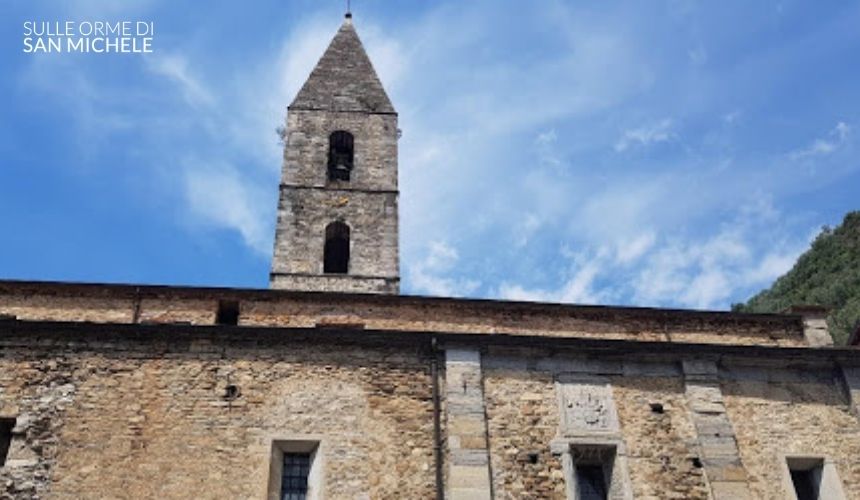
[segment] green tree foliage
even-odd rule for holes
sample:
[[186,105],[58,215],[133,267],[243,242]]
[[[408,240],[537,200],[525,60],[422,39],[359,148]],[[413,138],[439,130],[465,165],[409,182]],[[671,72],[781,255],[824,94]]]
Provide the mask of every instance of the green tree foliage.
[[847,214],[842,224],[834,229],[825,226],[812,244],[810,249],[801,256],[790,271],[778,279],[770,288],[755,295],[746,304],[733,304],[732,310],[742,312],[781,312],[793,305],[821,305],[831,308],[828,318],[829,329],[837,344],[844,344],[860,318],[860,212],[855,211]]

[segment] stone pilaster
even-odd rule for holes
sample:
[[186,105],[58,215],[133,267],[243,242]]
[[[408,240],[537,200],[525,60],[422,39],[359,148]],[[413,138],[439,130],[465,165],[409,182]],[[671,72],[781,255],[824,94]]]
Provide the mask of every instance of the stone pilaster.
[[701,460],[714,500],[739,500],[751,498],[747,480],[747,474],[741,462],[734,430],[727,414],[718,378],[718,368],[713,360],[684,360],[683,364],[687,402],[691,412],[696,431],[701,454]]
[[789,308],[787,312],[800,315],[802,317],[803,329],[803,333],[809,347],[820,347],[833,346],[834,342],[827,325],[827,315],[828,311],[825,307],[810,305],[797,305]]
[[445,386],[447,449],[448,478],[446,499],[455,500],[479,500],[492,498],[490,477],[486,419],[481,368],[481,355],[479,351],[467,349],[447,349],[446,354],[446,382]]

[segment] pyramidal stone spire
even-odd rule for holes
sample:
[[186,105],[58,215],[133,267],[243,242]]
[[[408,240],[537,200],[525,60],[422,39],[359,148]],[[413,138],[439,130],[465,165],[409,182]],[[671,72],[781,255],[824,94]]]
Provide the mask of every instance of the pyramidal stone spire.
[[321,110],[342,112],[395,113],[394,107],[385,91],[375,70],[353,25],[351,14],[347,14],[342,25],[305,83],[290,106],[289,110]]

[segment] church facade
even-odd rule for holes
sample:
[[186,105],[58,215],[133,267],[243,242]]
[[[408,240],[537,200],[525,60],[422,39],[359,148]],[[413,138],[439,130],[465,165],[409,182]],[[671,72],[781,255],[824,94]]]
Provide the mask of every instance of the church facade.
[[805,306],[779,315],[403,296],[399,292],[397,149],[398,117],[348,17],[289,108],[270,290],[0,281],[0,498],[483,499],[860,499],[860,361],[855,348],[833,346],[820,308]]

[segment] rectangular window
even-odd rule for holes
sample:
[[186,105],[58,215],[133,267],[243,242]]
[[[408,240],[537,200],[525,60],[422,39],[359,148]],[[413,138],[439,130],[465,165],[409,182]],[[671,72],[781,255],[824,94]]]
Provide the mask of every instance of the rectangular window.
[[607,494],[606,481],[602,465],[575,465],[576,482],[578,489],[578,500],[607,500]]
[[310,463],[311,455],[307,453],[284,453],[281,480],[281,500],[306,500],[308,491],[308,479],[310,468]]
[[793,489],[796,496],[797,500],[819,500],[823,476],[823,468],[824,462],[822,458],[804,457],[787,457],[787,463]]
[[808,469],[806,470],[790,470],[791,477],[795,492],[798,500],[818,500],[818,488],[816,484],[814,469]]
[[572,487],[571,496],[577,500],[607,500],[611,494],[618,495],[614,492],[612,479],[615,462],[615,446],[609,445],[578,445],[571,446],[570,455],[570,461],[572,480]]
[[0,467],[4,466],[8,457],[8,452],[11,444],[12,436],[12,430],[14,429],[16,420],[13,418],[0,418]]
[[784,485],[786,497],[799,500],[843,500],[847,499],[838,476],[836,464],[822,456],[786,456],[787,473]]
[[218,307],[216,317],[216,324],[221,325],[229,325],[233,326],[238,325],[240,312],[239,303],[236,301],[222,301],[224,300],[218,302]]
[[267,499],[272,500],[314,500],[320,498],[322,487],[322,464],[319,439],[308,438],[276,440],[272,441],[271,456],[269,467],[269,483]]

